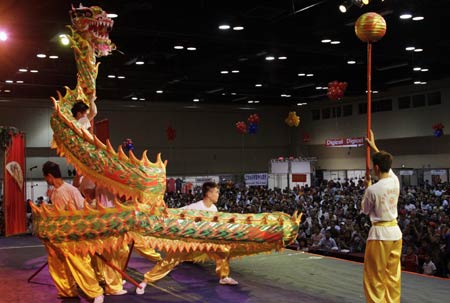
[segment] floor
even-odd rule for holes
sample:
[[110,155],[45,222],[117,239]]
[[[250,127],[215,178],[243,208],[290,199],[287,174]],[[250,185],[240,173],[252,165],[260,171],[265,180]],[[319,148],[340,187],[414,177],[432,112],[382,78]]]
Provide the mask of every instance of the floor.
[[[135,294],[135,287],[130,283],[124,284],[129,294],[122,296],[106,296],[105,303],[131,302],[152,302],[157,303],[188,302],[254,303],[265,302],[281,303],[298,302],[365,302],[362,286],[362,264],[289,250],[279,253],[258,255],[231,262],[232,276],[241,283],[237,286],[221,286],[214,273],[214,265],[185,263],[177,267],[170,275],[154,284],[147,286],[146,293],[140,296]],[[29,235],[9,238],[0,238],[0,302],[31,303],[62,302],[56,298],[56,292],[46,267],[28,284],[27,280],[46,260],[46,254],[42,244],[34,237]],[[434,278],[404,272],[402,276],[402,302],[410,303],[419,302],[449,302],[450,294],[450,280]],[[138,281],[142,279],[142,274],[154,265],[141,257],[133,254],[126,272]],[[66,303],[89,302],[81,298],[76,300],[62,300]]]

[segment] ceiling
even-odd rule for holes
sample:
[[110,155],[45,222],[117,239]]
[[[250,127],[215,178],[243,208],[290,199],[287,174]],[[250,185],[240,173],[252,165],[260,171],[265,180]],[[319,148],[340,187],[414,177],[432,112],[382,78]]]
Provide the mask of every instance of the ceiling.
[[[373,63],[373,90],[384,92],[395,86],[412,85],[414,81],[426,82],[447,77],[450,66],[450,35],[444,31],[450,7],[450,0],[384,0],[372,0],[370,4],[361,8],[354,5],[344,15],[337,8],[344,0],[295,0],[161,1],[142,0],[132,1],[82,1],[84,6],[99,5],[109,12],[118,14],[110,38],[119,48],[111,56],[100,58],[101,64],[97,81],[99,98],[120,101],[139,98],[137,102],[181,102],[192,103],[194,99],[210,104],[242,104],[256,100],[263,104],[292,105],[301,102],[309,103],[326,98],[326,90],[315,89],[334,80],[349,82],[346,96],[356,96],[366,94],[366,47],[354,34],[354,23],[361,14],[370,11],[378,12],[385,17],[388,27],[386,37],[374,44]],[[57,36],[66,31],[65,25],[70,23],[68,11],[72,3],[78,7],[79,1],[42,0],[38,1],[2,0],[0,4],[0,28],[9,32],[9,40],[0,43],[0,97],[17,98],[47,98],[66,85],[72,87],[76,84],[76,72],[72,49],[60,45]],[[407,9],[414,16],[424,15],[423,21],[403,20],[398,16]],[[241,31],[217,29],[220,24],[245,27]],[[57,55],[59,59],[37,58],[37,53]],[[320,42],[326,38],[341,41],[336,45]],[[423,52],[405,51],[406,46],[422,48]],[[39,73],[19,72],[19,68],[36,69]],[[416,66],[429,69],[425,72],[412,70]],[[275,61],[265,61],[266,56],[275,56]],[[299,73],[312,73],[312,77],[298,76]],[[177,45],[185,46],[181,51],[173,48]],[[196,51],[189,51],[185,47],[195,47]],[[348,60],[355,60],[356,64],[347,64]],[[145,65],[135,65],[141,59]],[[225,69],[229,74],[220,74]],[[115,74],[115,79],[107,78]],[[126,79],[118,79],[119,74]],[[287,59],[279,60],[284,55]]]

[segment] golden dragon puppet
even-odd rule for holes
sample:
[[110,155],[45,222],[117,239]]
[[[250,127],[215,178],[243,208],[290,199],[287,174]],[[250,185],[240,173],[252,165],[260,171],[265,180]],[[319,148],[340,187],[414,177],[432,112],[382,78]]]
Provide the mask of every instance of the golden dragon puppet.
[[120,145],[116,151],[108,141],[104,143],[80,126],[71,114],[72,105],[82,99],[86,104],[89,97],[96,94],[96,79],[99,65],[95,58],[108,55],[116,48],[111,42],[108,34],[114,23],[100,7],[81,7],[70,10],[72,25],[67,27],[71,30],[70,40],[74,51],[78,71],[76,88],[72,90],[66,87],[66,92],[63,97],[58,91],[58,100],[52,98],[54,105],[54,111],[51,117],[51,126],[54,132],[53,139],[53,146],[60,156],[64,156],[76,169],[96,184],[107,188],[118,197],[125,197],[127,201],[123,203],[116,199],[114,208],[105,208],[98,204],[95,209],[87,205],[83,210],[70,209],[66,210],[44,205],[40,207],[33,206],[34,220],[34,232],[41,240],[65,251],[84,255],[117,249],[125,241],[138,240],[147,247],[167,252],[194,252],[205,253],[226,250],[230,252],[230,257],[237,257],[280,249],[294,240],[297,234],[300,217],[295,214],[291,217],[283,213],[242,214],[210,212],[167,208],[163,199],[166,183],[166,164],[158,154],[156,162],[149,161],[145,151],[140,160],[130,150],[127,156]]

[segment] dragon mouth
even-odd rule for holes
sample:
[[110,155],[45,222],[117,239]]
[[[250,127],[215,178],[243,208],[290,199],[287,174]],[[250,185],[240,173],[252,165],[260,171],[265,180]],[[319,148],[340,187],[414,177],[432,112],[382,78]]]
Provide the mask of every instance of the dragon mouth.
[[103,18],[99,20],[95,20],[88,23],[88,30],[96,39],[103,40],[109,40],[109,33],[112,29],[113,25],[113,20],[109,19],[110,18],[106,19]]

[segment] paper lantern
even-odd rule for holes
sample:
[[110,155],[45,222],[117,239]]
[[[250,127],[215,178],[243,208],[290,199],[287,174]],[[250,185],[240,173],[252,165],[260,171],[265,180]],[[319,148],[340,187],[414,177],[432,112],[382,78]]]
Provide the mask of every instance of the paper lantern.
[[376,13],[371,12],[364,14],[359,17],[355,24],[355,32],[358,38],[362,41],[367,43],[367,42],[371,43],[376,42],[383,38],[386,32],[386,28],[387,28],[385,19],[380,15]]

